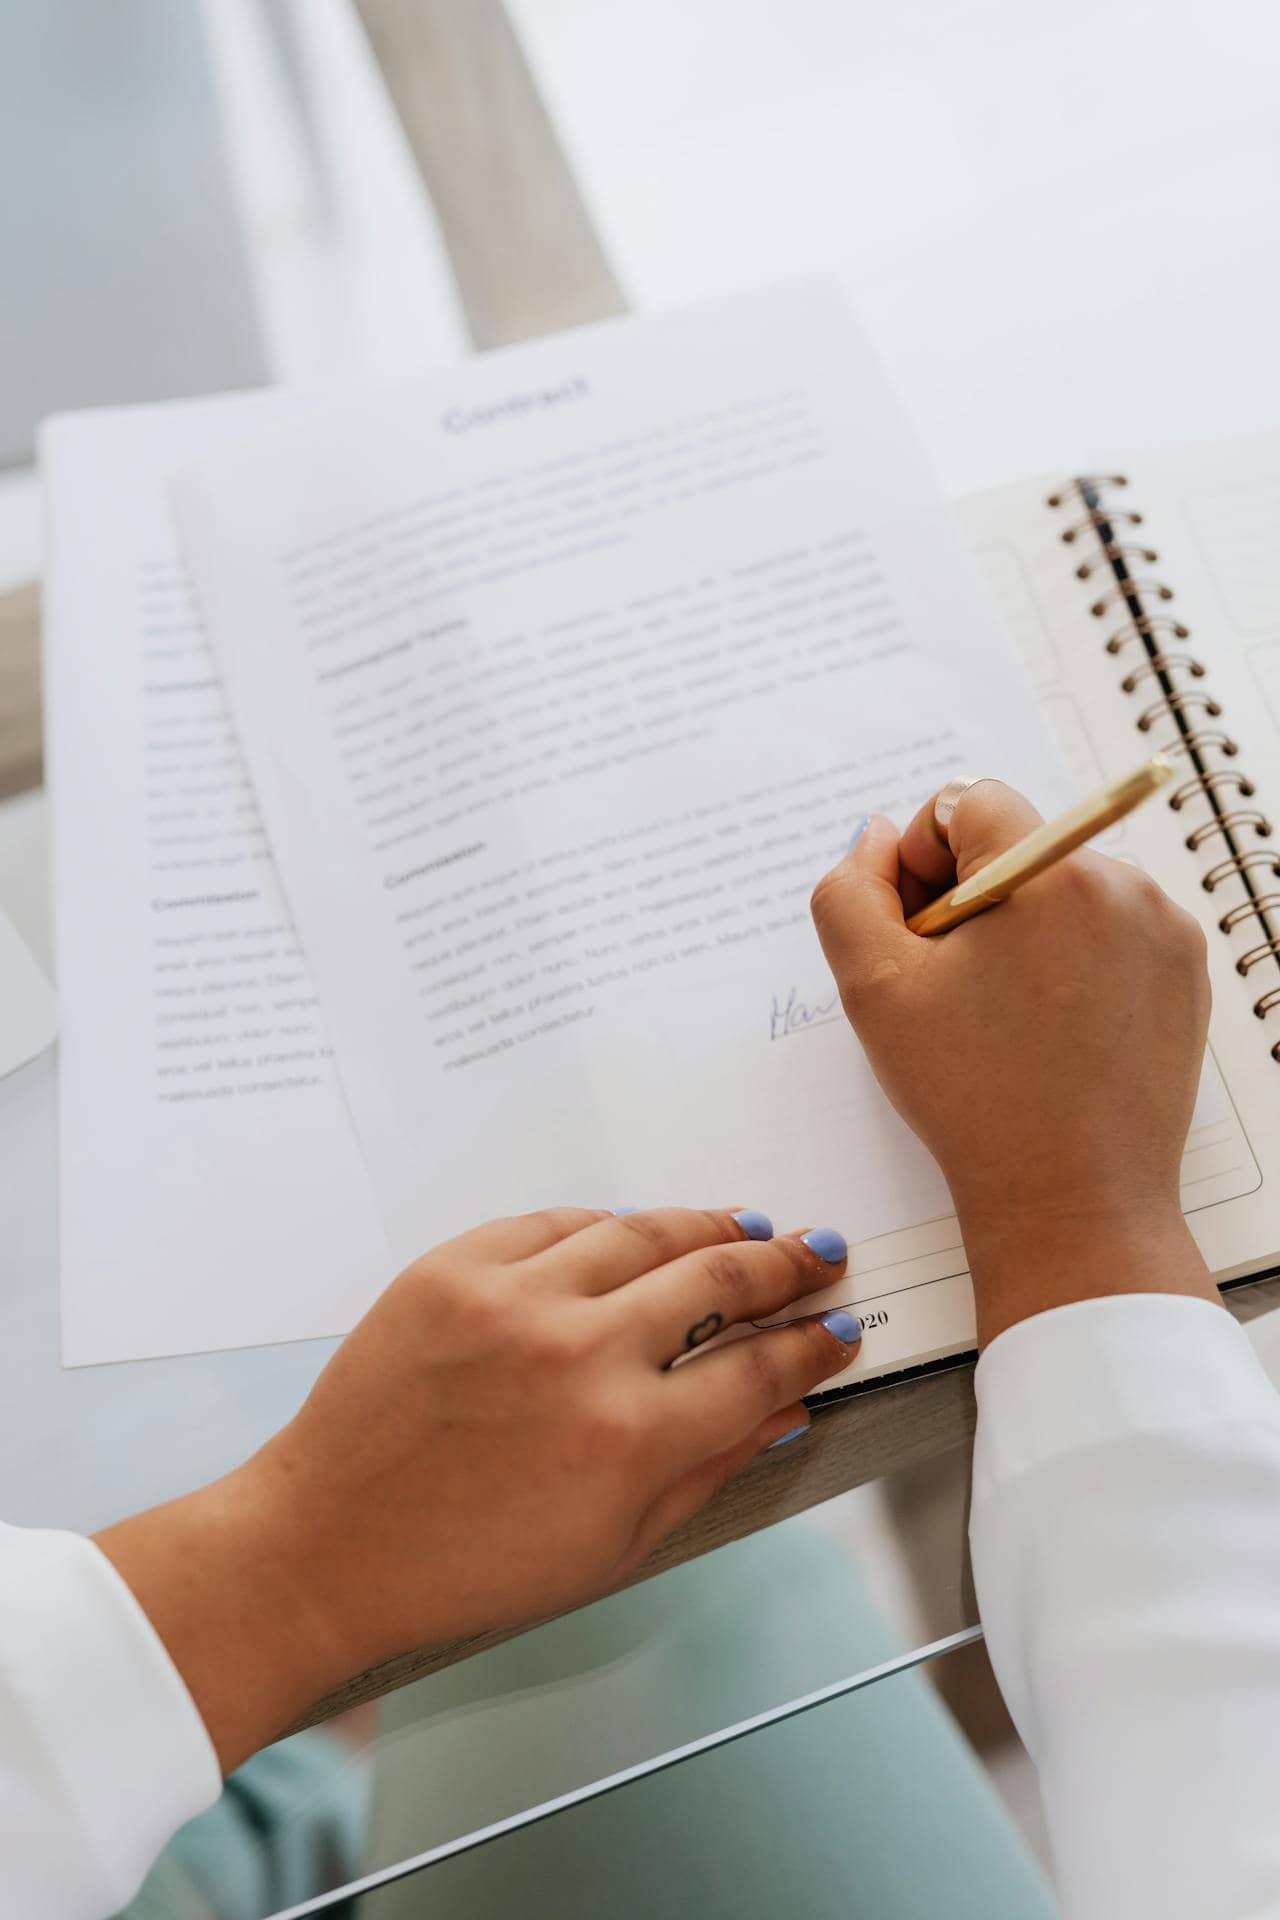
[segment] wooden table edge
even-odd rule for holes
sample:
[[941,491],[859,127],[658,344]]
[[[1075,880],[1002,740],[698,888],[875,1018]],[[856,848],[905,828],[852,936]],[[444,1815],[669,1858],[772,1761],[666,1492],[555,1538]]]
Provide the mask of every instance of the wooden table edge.
[[[663,1544],[625,1585],[636,1585],[867,1483],[906,1470],[971,1442],[976,1425],[971,1355],[952,1368],[871,1391],[816,1410],[810,1434],[779,1453],[761,1455],[703,1509]],[[443,1645],[412,1650],[358,1674],[322,1699],[285,1731],[298,1732],[497,1646],[545,1622],[539,1621],[490,1631]],[[1280,1306],[1279,1273],[1261,1276],[1224,1294],[1224,1304],[1241,1324]]]

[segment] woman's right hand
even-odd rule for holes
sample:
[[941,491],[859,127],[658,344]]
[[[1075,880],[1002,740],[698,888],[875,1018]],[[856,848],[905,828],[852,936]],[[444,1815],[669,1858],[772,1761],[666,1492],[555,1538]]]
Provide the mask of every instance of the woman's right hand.
[[942,936],[920,937],[907,931],[907,915],[1011,846],[1040,822],[1029,802],[999,781],[983,780],[961,794],[944,839],[928,803],[900,839],[890,820],[872,816],[846,858],[817,886],[813,917],[848,1016],[889,1099],[937,1158],[951,1189],[973,1271],[982,1341],[1031,1312],[1098,1293],[1149,1290],[1217,1295],[1183,1223],[1179,1202],[1180,1163],[1195,1100],[1210,1005],[1203,932],[1144,872],[1088,850],[1067,857],[999,906]]

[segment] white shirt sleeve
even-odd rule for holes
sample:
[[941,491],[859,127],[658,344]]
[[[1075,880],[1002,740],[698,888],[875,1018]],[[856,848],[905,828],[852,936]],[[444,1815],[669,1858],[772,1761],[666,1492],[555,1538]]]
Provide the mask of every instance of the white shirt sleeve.
[[216,1755],[192,1698],[149,1621],[113,1567],[91,1542],[75,1534],[0,1527],[0,1912],[30,1920],[107,1920],[132,1898],[152,1862],[176,1828],[217,1799],[221,1785]]
[[1225,1311],[1205,1301],[1155,1293],[1085,1301],[1036,1316],[999,1335],[979,1362],[971,1539],[976,1587],[993,1666],[1016,1725],[1038,1768],[1064,1912],[1069,1920],[1251,1920],[1280,1915],[1280,1402],[1244,1334]]

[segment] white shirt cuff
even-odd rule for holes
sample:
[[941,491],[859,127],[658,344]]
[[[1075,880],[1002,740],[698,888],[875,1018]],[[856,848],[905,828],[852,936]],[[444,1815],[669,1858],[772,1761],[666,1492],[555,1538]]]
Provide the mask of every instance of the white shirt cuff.
[[16,1867],[22,1896],[12,1910],[29,1914],[104,1915],[126,1905],[173,1831],[218,1798],[222,1784],[215,1751],[189,1692],[158,1636],[128,1587],[91,1541],[70,1533],[0,1527],[0,1826],[17,1841],[1,1877],[9,1890],[8,1867]]
[[974,1381],[980,1416],[975,1447],[973,1483],[975,1504],[1004,1482],[1064,1455],[1103,1447],[1119,1437],[1206,1426],[1219,1429],[1257,1421],[1273,1427],[1277,1417],[1276,1394],[1245,1333],[1225,1309],[1195,1297],[1145,1292],[1089,1299],[1035,1315],[1002,1332],[981,1356]]

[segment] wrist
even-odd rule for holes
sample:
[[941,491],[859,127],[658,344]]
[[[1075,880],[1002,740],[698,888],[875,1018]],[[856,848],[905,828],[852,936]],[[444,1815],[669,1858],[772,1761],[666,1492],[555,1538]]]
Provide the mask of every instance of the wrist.
[[1015,1208],[958,1207],[958,1214],[974,1285],[979,1347],[984,1347],[1006,1328],[1034,1314],[1082,1300],[1132,1292],[1157,1292],[1200,1296],[1220,1304],[1220,1297],[1175,1198],[1120,1193],[1073,1205],[1055,1204],[1028,1215]]
[[305,1561],[255,1460],[210,1486],[103,1530],[94,1540],[135,1595],[182,1677],[205,1724],[224,1775],[275,1738],[318,1697],[345,1676],[315,1621],[312,1601],[301,1571]]

